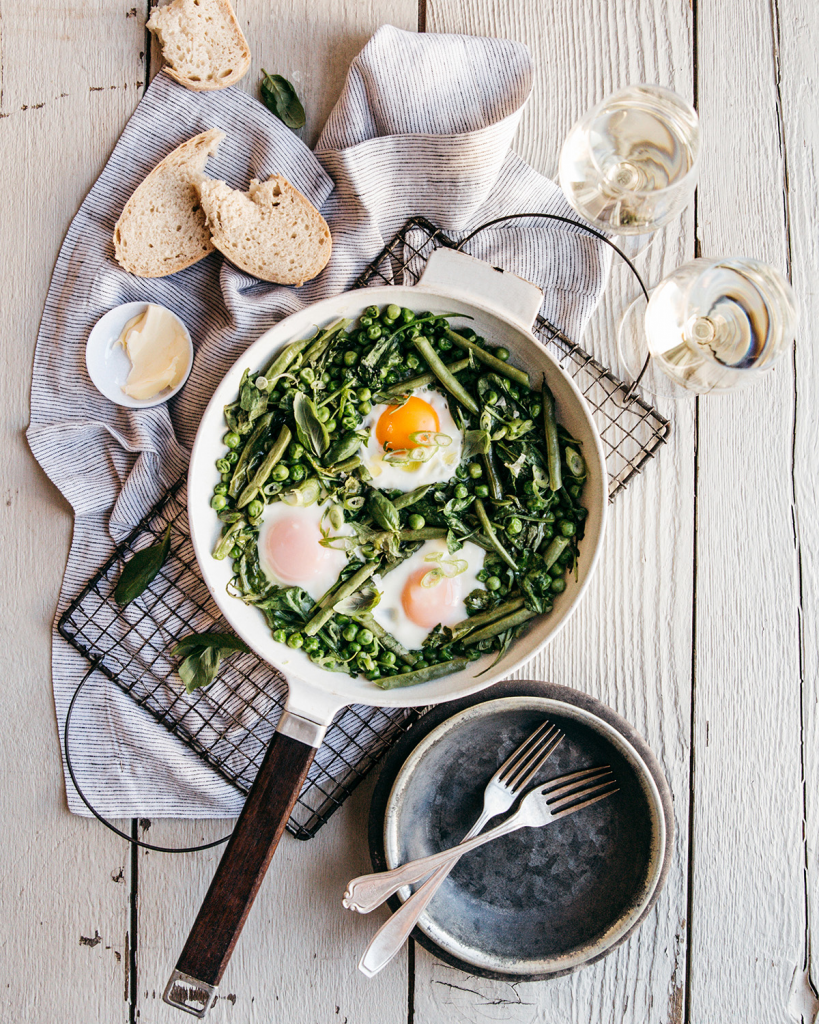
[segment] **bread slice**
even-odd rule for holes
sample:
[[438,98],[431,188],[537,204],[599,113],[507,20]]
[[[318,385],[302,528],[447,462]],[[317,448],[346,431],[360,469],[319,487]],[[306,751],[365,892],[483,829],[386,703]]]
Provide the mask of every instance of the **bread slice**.
[[330,258],[332,241],[328,226],[316,208],[282,176],[272,175],[264,184],[253,178],[247,193],[232,190],[222,181],[204,179],[197,185],[214,245],[237,267],[265,281],[299,286],[316,276],[325,266]]
[[160,43],[168,74],[185,87],[195,91],[215,90],[230,86],[243,77],[250,65],[251,55],[246,39],[236,18],[229,0],[174,0],[168,6],[154,9],[146,27],[155,33]]
[[166,276],[192,265],[214,250],[196,188],[198,182],[205,179],[203,172],[208,157],[215,154],[224,136],[223,131],[212,129],[185,142],[162,160],[146,177],[127,202],[114,229],[115,258],[124,269],[137,276],[153,278]]

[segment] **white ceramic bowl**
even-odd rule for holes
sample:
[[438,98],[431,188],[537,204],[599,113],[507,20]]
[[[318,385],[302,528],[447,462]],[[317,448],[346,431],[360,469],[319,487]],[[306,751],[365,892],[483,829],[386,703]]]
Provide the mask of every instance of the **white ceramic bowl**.
[[147,309],[149,302],[130,302],[115,307],[102,316],[89,334],[86,349],[86,364],[90,378],[101,394],[116,404],[134,409],[154,407],[167,401],[179,392],[186,382],[192,368],[194,352],[191,337],[185,324],[174,312],[163,307],[177,322],[184,332],[188,349],[188,363],[183,377],[177,387],[165,389],[153,398],[139,400],[128,395],[121,389],[125,384],[132,365],[122,346],[116,344],[127,322]]

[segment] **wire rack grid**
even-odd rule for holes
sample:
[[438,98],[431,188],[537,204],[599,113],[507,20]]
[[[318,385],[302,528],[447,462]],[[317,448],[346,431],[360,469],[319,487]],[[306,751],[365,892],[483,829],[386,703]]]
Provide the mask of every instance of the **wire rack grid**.
[[[248,793],[287,699],[285,679],[252,653],[237,653],[224,661],[218,678],[207,690],[188,695],[181,686],[170,651],[181,638],[192,633],[229,630],[201,578],[189,534],[185,482],[180,480],[154,507],[66,608],[58,623],[59,633],[97,668],[240,792]],[[539,316],[534,329],[535,336],[548,347],[588,400],[605,446],[610,498],[623,489],[668,438],[670,422],[555,326]],[[424,709],[379,708],[359,705],[341,710],[325,737],[286,828],[299,839],[310,839]],[[427,258],[437,246],[460,247],[428,220],[414,217],[395,235],[357,281],[355,287],[398,283],[415,284]],[[123,609],[112,598],[123,565],[133,553],[157,541],[170,524],[172,551],[150,589]]]

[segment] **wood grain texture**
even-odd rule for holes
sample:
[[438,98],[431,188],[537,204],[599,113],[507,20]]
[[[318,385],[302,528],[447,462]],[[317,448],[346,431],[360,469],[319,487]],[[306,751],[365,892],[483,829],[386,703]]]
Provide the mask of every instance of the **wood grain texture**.
[[819,330],[819,304],[815,276],[819,261],[819,217],[815,200],[819,190],[819,124],[815,110],[816,79],[815,62],[819,46],[819,19],[814,4],[788,0],[774,6],[774,37],[778,56],[777,79],[780,97],[786,177],[791,275],[802,313],[793,359],[796,392],[792,467],[795,513],[794,524],[799,592],[801,641],[802,745],[804,760],[806,922],[801,964],[796,965],[790,1000],[791,1015],[810,1024],[819,1017],[817,990],[819,943],[819,696],[819,528],[816,513],[819,496],[818,463],[815,440],[819,437]]
[[74,213],[101,168],[142,90],[143,19],[118,0],[102,0],[94,4],[3,4],[0,45],[0,171],[4,185],[0,202],[0,271],[3,280],[2,325],[4,351],[0,390],[4,458],[0,464],[0,513],[6,554],[0,598],[0,629],[8,670],[3,694],[4,734],[0,746],[2,846],[0,863],[0,954],[4,966],[1,1023],[45,1024],[56,1019],[116,1022],[128,1021],[129,881],[127,846],[96,824],[66,813],[50,679],[50,634],[71,532],[70,510],[33,460],[25,442],[32,358],[37,328],[58,247]]
[[[792,461],[795,383],[792,364],[786,358],[754,389],[699,401],[695,745],[694,854],[690,1008],[692,1021],[788,1020],[788,990],[795,970],[804,957],[802,813],[798,581],[792,514],[793,488]],[[788,271],[788,250],[784,155],[779,119],[775,59],[777,47],[769,3],[757,1],[729,10],[719,3],[700,5],[700,102],[704,155],[698,194],[702,255],[751,255]],[[722,970],[711,966],[718,951]],[[730,35],[738,45],[723,45]]]
[[[420,948],[416,951],[415,1007],[417,1024],[446,1020],[625,1022],[656,1024],[682,1020],[685,973],[693,564],[693,408],[666,403],[662,411],[674,420],[671,442],[610,508],[608,531],[597,573],[580,607],[546,652],[520,671],[521,678],[547,679],[591,693],[623,714],[645,737],[665,768],[674,797],[677,832],[673,868],[659,903],[637,935],[605,960],[570,977],[545,983],[516,985],[479,980],[444,966]],[[535,89],[515,146],[522,156],[546,173],[554,172],[561,143],[574,120],[611,90],[637,80],[658,81],[691,98],[693,89],[690,10],[683,4],[561,2],[545,7],[495,2],[460,4],[436,0],[428,6],[428,29],[502,35],[528,43],[536,63]],[[638,289],[628,269],[617,263],[605,301],[582,340],[586,348],[611,366],[617,366],[616,331],[622,311]],[[651,282],[694,254],[693,215],[691,210],[667,230],[640,260],[641,273]]]

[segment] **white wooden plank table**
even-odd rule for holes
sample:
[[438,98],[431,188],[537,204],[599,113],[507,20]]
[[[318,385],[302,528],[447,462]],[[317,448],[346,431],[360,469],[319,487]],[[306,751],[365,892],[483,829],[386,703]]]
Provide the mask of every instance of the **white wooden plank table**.
[[[608,536],[594,585],[568,627],[522,675],[573,685],[607,702],[637,726],[661,759],[673,790],[677,830],[673,868],[663,895],[638,935],[594,967],[554,982],[511,985],[461,974],[412,945],[373,981],[356,972],[357,957],[382,916],[363,918],[341,911],[343,882],[368,868],[365,835],[370,785],[365,783],[311,843],[284,839],[225,976],[212,1021],[310,1024],[423,1024],[492,1021],[603,1024],[759,1024],[816,1020],[819,1005],[810,983],[811,949],[819,940],[819,714],[819,598],[817,272],[819,267],[817,66],[819,10],[813,0],[550,0],[388,0],[378,3],[237,0],[236,9],[252,45],[253,68],[240,87],[254,91],[262,64],[294,81],[309,115],[304,139],[312,144],[340,89],[350,60],[380,23],[429,31],[497,35],[527,42],[537,63],[536,87],[515,145],[538,170],[554,175],[560,142],[575,118],[611,89],[641,80],[667,84],[697,103],[703,123],[704,157],[696,204],[651,247],[643,265],[650,281],[694,255],[753,254],[790,273],[804,310],[797,345],[761,386],[743,393],[661,406],[675,423],[671,442],[613,505]],[[34,336],[62,234],[159,64],[145,29],[147,0],[3,2],[0,6],[0,144],[4,458],[0,462],[4,549],[1,627],[8,669],[3,684],[2,792],[0,796],[0,1024],[168,1022],[184,1019],[161,1002],[162,989],[212,874],[219,851],[175,857],[132,851],[97,823],[70,816],[65,809],[50,686],[50,626],[71,531],[70,510],[30,457],[24,441]],[[615,321],[631,290],[627,275],[615,270],[604,305],[583,342],[613,366]],[[132,826],[159,843],[183,845],[221,835],[226,823],[156,822]]]

